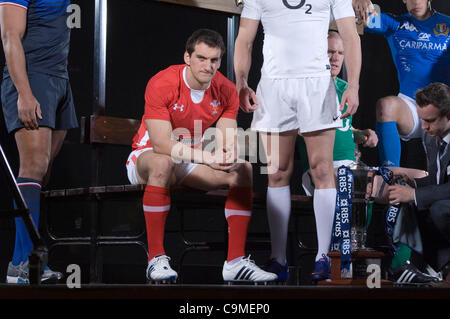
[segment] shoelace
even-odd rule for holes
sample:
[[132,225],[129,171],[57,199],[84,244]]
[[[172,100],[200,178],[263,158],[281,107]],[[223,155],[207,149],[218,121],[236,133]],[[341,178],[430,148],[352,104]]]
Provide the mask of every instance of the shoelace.
[[169,262],[171,258],[170,257],[165,255],[161,255],[161,256],[156,257],[156,259],[153,265],[159,265],[161,267],[169,267],[170,269],[170,265]]
[[319,261],[326,262],[328,262],[328,259],[325,254],[322,254],[322,258],[319,259]]
[[28,277],[28,262],[24,263],[21,262],[18,266],[19,272],[19,273],[25,275],[23,276]]
[[243,257],[243,259],[246,263],[245,262],[245,266],[253,270],[260,268],[256,265],[255,261],[250,259],[251,255],[247,256],[249,257]]

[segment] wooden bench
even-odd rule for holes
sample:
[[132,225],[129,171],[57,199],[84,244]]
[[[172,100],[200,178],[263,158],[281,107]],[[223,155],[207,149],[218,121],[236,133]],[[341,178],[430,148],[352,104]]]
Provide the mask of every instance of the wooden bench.
[[[70,189],[52,190],[43,192],[43,209],[48,209],[48,204],[53,201],[86,200],[92,201],[90,212],[91,219],[89,236],[67,238],[61,239],[53,238],[51,245],[64,244],[70,245],[75,242],[90,245],[89,282],[102,282],[102,259],[98,252],[99,242],[103,245],[124,245],[132,243],[141,246],[146,250],[146,238],[145,233],[133,236],[108,237],[100,236],[98,228],[99,212],[99,207],[105,199],[130,198],[138,201],[142,198],[146,185],[106,185]],[[180,226],[180,232],[185,249],[178,259],[178,267],[181,268],[185,256],[188,252],[198,250],[226,250],[226,242],[194,241],[189,240],[185,233],[184,218],[186,214],[186,209],[205,208],[223,208],[228,192],[227,190],[201,191],[183,187],[176,187],[171,190],[171,206],[179,216]],[[81,142],[99,146],[105,144],[130,146],[133,138],[138,129],[140,124],[139,120],[93,115],[89,117],[83,117],[81,121]],[[291,195],[293,216],[297,218],[306,215],[313,216],[312,197],[293,194]],[[253,239],[250,235],[247,244],[248,251],[261,249],[270,250],[270,243],[267,229],[265,239]],[[265,212],[265,193],[254,193],[254,210],[260,210]],[[296,243],[301,252],[308,254],[316,251],[308,247],[303,243],[300,237],[300,232],[296,229]],[[227,232],[224,228],[225,237]]]

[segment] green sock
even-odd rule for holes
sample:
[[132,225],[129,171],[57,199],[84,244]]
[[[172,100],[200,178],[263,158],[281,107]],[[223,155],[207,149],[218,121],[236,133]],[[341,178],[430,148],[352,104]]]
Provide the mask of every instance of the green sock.
[[391,263],[391,268],[396,268],[400,267],[407,261],[411,258],[411,249],[407,246],[405,244],[399,243],[397,245],[398,249],[399,248],[394,255],[394,256]]

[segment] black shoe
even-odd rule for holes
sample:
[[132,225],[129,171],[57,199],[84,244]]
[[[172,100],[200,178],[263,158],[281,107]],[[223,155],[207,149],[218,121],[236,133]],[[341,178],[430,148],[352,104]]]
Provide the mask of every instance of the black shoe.
[[402,285],[428,285],[431,283],[436,281],[436,278],[423,273],[407,260],[404,265],[400,267],[393,269],[388,269],[388,278],[396,284],[401,286]]

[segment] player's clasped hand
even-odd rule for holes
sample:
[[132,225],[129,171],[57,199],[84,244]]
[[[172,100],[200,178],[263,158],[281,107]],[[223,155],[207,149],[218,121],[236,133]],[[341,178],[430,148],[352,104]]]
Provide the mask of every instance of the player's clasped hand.
[[20,94],[17,101],[18,107],[18,115],[20,120],[24,125],[27,130],[33,130],[38,129],[38,125],[37,118],[42,119],[41,109],[39,103],[34,96],[26,97],[22,97]]
[[227,171],[231,171],[237,164],[237,159],[234,152],[232,150],[226,149],[218,152],[212,153],[212,157],[208,164],[211,168],[218,170]]
[[370,129],[365,129],[367,130],[363,130],[362,133],[364,137],[363,146],[372,148],[377,146],[378,142],[378,137],[375,131],[374,131]]

